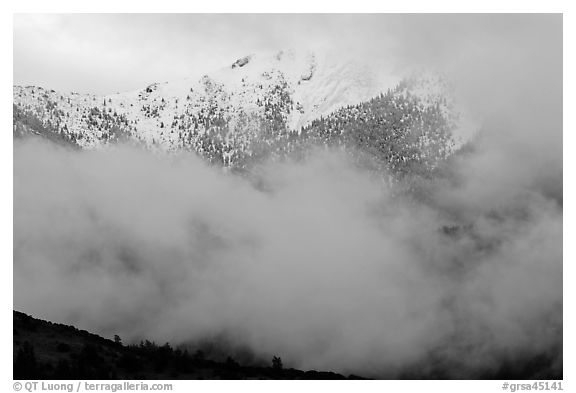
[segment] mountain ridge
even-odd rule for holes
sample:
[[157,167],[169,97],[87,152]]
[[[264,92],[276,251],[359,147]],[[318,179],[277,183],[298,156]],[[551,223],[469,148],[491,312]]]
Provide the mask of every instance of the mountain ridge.
[[[36,126],[35,134],[53,133],[52,138],[85,149],[96,149],[117,141],[131,141],[152,150],[168,152],[193,151],[212,163],[234,168],[243,168],[265,156],[284,154],[312,143],[326,145],[348,145],[352,131],[353,147],[384,154],[385,160],[406,161],[429,154],[429,145],[437,145],[434,159],[425,158],[433,168],[437,160],[443,159],[459,146],[453,132],[459,127],[460,118],[444,78],[429,74],[406,80],[386,88],[368,68],[336,54],[329,55],[287,50],[264,55],[253,54],[240,58],[228,66],[195,80],[155,83],[137,91],[101,96],[72,93],[68,95],[38,87],[14,86],[14,137],[24,136],[32,123]],[[346,124],[355,123],[345,132],[341,118]],[[370,134],[367,140],[378,146],[366,146],[366,134]],[[365,122],[372,122],[370,131],[365,130]],[[392,146],[398,140],[409,145]],[[414,148],[421,149],[423,153],[415,152]],[[433,124],[423,124],[431,119]],[[389,153],[391,149],[401,153]]]
[[187,348],[172,348],[168,342],[162,346],[148,340],[135,344],[125,345],[117,335],[114,341],[71,326],[38,319],[24,313],[13,310],[13,347],[14,379],[63,379],[138,379],[142,380],[165,379],[363,379],[353,375],[346,377],[338,373],[311,370],[305,371],[283,367],[281,358],[274,356],[271,366],[239,363],[231,353],[221,361],[210,359],[201,349],[190,355]]

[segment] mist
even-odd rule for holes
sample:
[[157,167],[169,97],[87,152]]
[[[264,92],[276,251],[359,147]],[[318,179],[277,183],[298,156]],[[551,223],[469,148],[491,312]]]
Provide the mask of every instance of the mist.
[[[264,357],[274,354],[282,356],[287,366],[309,369],[324,369],[393,378],[439,351],[444,362],[460,362],[455,376],[497,368],[502,357],[535,356],[555,350],[561,341],[562,303],[562,210],[556,201],[534,192],[517,193],[497,210],[466,198],[450,209],[404,201],[342,153],[320,151],[307,161],[265,165],[260,175],[265,191],[246,180],[207,166],[195,156],[161,157],[123,146],[92,152],[73,152],[41,141],[28,140],[14,143],[14,307],[37,316],[74,325],[110,336],[118,333],[127,343],[146,338],[174,344],[192,343],[222,335]],[[467,187],[442,190],[454,200],[469,192]],[[448,235],[442,228],[470,228]]]
[[[120,144],[96,151],[72,151],[35,138],[14,141],[14,308],[49,320],[70,324],[110,337],[118,333],[126,343],[147,339],[179,345],[223,337],[265,359],[280,355],[286,367],[325,370],[383,378],[416,377],[475,378],[497,375],[503,369],[536,379],[562,376],[562,224],[563,220],[562,149],[562,24],[560,15],[468,16],[412,16],[391,16],[382,30],[395,49],[385,48],[397,68],[434,68],[451,77],[458,100],[481,127],[473,139],[442,166],[439,177],[420,182],[416,195],[407,195],[383,181],[344,152],[319,149],[303,161],[263,162],[251,180],[210,166],[191,153],[162,156]],[[375,45],[365,44],[371,53]]]

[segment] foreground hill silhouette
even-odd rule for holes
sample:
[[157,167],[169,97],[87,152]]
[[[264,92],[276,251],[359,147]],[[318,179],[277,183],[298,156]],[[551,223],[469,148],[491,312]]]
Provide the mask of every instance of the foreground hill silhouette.
[[[311,370],[305,371],[283,367],[281,358],[274,356],[266,366],[255,366],[248,360],[239,362],[233,357],[242,358],[235,353],[231,356],[225,355],[226,347],[219,348],[214,360],[199,350],[191,354],[185,349],[171,347],[168,343],[161,345],[146,340],[137,345],[123,345],[118,337],[113,341],[74,327],[37,319],[17,311],[13,311],[13,349],[14,369],[13,378],[22,380],[31,379],[121,379],[136,380],[172,379],[288,379],[328,380],[364,379],[354,375],[345,376],[337,373]],[[559,365],[557,357],[550,353],[543,353],[537,356],[528,356],[524,358],[511,358],[496,366],[492,370],[452,375],[456,365],[447,364],[440,358],[427,358],[395,377],[399,379],[528,379],[563,380],[561,360]],[[561,345],[552,352],[561,352]]]
[[201,351],[191,354],[186,350],[172,348],[169,344],[160,345],[146,340],[138,345],[123,345],[118,337],[113,341],[74,327],[37,319],[17,311],[13,311],[13,331],[14,379],[200,379],[359,379],[354,375],[347,377],[333,372],[305,371],[283,368],[281,358],[275,357],[270,361],[270,367],[243,366],[230,356],[224,361],[207,360]]

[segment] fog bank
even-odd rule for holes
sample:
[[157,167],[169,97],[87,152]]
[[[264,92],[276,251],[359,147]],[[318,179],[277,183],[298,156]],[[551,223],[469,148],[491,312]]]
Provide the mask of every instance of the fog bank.
[[431,197],[460,200],[449,209],[402,201],[341,153],[320,152],[307,162],[266,165],[261,175],[266,191],[255,189],[250,182],[207,166],[194,156],[161,157],[122,146],[96,152],[73,152],[40,141],[28,140],[14,144],[14,307],[36,316],[76,325],[109,336],[117,333],[127,342],[147,338],[175,344],[195,342],[221,334],[263,356],[281,355],[287,366],[393,377],[433,355],[459,364],[456,375],[498,366],[504,356],[530,356],[551,351],[561,341],[562,303],[562,211],[557,202],[533,191],[516,191],[497,208],[467,197],[468,187],[443,188]]

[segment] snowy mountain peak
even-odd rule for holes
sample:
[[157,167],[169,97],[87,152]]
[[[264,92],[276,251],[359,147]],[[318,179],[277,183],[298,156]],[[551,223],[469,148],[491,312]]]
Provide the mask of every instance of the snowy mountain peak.
[[[371,64],[362,64],[357,59],[340,53],[288,49],[269,53],[257,53],[244,56],[215,71],[199,77],[151,84],[135,91],[100,96],[74,93],[66,94],[34,87],[14,86],[14,105],[25,117],[29,115],[38,119],[44,127],[83,148],[97,148],[116,139],[128,139],[152,148],[167,151],[192,150],[217,162],[230,166],[249,157],[256,157],[271,144],[281,140],[289,144],[294,143],[285,133],[299,135],[303,129],[308,136],[314,121],[326,119],[327,125],[319,127],[333,136],[340,135],[346,127],[356,129],[348,123],[355,122],[364,126],[366,121],[371,121],[379,134],[386,135],[391,129],[406,128],[428,107],[440,107],[443,117],[455,124],[459,121],[454,114],[448,91],[442,78],[429,75],[392,85],[383,83]],[[406,112],[406,105],[417,105],[419,109]],[[407,95],[417,98],[417,103],[407,103]],[[385,96],[380,93],[393,89],[392,96]]]

